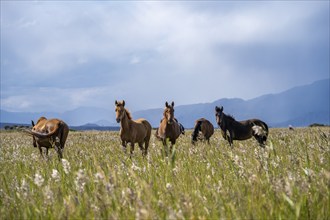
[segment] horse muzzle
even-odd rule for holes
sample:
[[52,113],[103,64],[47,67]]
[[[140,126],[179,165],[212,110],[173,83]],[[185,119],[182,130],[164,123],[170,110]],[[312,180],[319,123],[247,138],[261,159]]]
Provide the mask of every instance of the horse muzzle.
[[120,121],[120,118],[116,118],[117,123],[120,123],[121,119]]

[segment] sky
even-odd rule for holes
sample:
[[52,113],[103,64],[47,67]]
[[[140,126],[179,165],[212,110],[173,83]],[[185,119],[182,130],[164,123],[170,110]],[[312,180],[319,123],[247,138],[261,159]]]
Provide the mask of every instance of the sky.
[[159,1],[1,1],[1,109],[18,112],[62,112],[82,107],[97,107],[113,110],[115,100],[124,100],[131,111],[163,107],[166,101],[173,101],[178,105],[212,102],[221,98],[241,98],[246,100],[270,93],[278,93],[299,85],[304,85],[329,77],[329,1]]

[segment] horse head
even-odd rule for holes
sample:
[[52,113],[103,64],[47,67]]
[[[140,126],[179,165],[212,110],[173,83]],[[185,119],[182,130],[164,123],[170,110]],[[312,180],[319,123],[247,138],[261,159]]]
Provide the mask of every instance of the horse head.
[[116,118],[117,123],[121,123],[120,122],[123,118],[125,114],[125,110],[124,105],[125,107],[125,103],[124,99],[122,102],[120,102],[116,100],[115,102],[115,106]]
[[219,126],[220,126],[221,122],[222,124],[223,116],[223,106],[219,107],[217,106],[215,107],[215,111],[216,121]]
[[163,115],[165,119],[166,119],[168,124],[172,124],[174,119],[174,102],[172,102],[170,106],[167,101],[165,104],[165,107]]

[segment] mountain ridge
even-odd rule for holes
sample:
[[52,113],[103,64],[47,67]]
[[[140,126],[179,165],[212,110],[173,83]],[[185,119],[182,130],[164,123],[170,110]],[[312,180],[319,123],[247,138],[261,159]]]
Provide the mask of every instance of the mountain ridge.
[[[224,112],[233,116],[238,120],[244,120],[250,118],[258,118],[265,121],[272,127],[285,127],[289,125],[296,126],[306,126],[313,123],[329,124],[329,90],[330,78],[322,80],[316,81],[310,84],[292,88],[276,94],[265,94],[252,99],[246,100],[238,98],[222,98],[209,103],[203,103],[175,106],[175,116],[186,128],[192,128],[196,119],[203,117],[209,120],[215,125],[214,108],[220,105],[224,107]],[[60,118],[67,122],[70,126],[78,126],[88,124],[95,124],[105,127],[105,126],[118,127],[119,125],[115,120],[115,115],[114,111],[95,107],[82,107],[61,113],[47,112],[36,113],[32,112],[10,112],[1,110],[0,117],[0,122],[5,123],[13,123],[24,124],[31,123],[31,120],[37,120],[41,115],[50,118]],[[158,127],[160,121],[163,113],[163,106],[160,108],[156,108],[137,111],[132,113],[133,118],[145,118],[151,123],[153,127]]]

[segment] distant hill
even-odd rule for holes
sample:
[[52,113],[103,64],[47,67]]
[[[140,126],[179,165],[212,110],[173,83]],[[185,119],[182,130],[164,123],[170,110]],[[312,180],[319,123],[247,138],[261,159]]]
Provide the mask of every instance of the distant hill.
[[64,112],[64,113],[40,112],[39,113],[21,112],[10,112],[2,110],[1,109],[0,120],[3,123],[31,124],[31,120],[37,121],[40,116],[44,116],[47,118],[59,118],[65,121],[71,126],[79,126],[87,124],[96,124],[102,126],[115,127],[119,126],[113,119],[115,116],[114,111],[110,111],[106,109],[91,107],[82,107],[74,110]]
[[[223,106],[225,113],[233,115],[238,120],[243,120],[251,118],[258,118],[263,120],[273,127],[285,127],[289,125],[296,126],[307,126],[313,123],[330,124],[329,111],[330,107],[329,102],[329,89],[330,79],[315,82],[309,85],[301,86],[293,88],[278,94],[272,94],[264,95],[250,100],[236,99],[221,99],[214,101],[216,102],[178,106],[175,107],[175,116],[185,127],[190,128],[194,126],[194,121],[200,117],[204,117],[216,125],[214,111],[215,106]],[[133,113],[134,117],[145,117],[151,122],[153,126],[158,126],[161,118],[163,109],[152,109]]]
[[[187,128],[192,128],[196,119],[203,117],[209,120],[216,125],[214,111],[215,106],[223,106],[225,113],[233,115],[238,120],[244,120],[250,118],[258,118],[263,120],[272,127],[287,127],[288,125],[297,126],[307,126],[314,123],[330,125],[330,115],[329,92],[330,79],[325,79],[303,86],[295,87],[286,91],[276,94],[268,94],[249,100],[245,100],[236,98],[230,99],[220,99],[210,103],[204,103],[187,105],[175,106],[175,117]],[[1,109],[0,122],[5,123],[30,124],[32,120],[37,120],[41,115],[51,118],[60,118],[67,122],[70,126],[76,126],[93,124],[94,128],[98,126],[105,127],[117,127],[120,125],[115,122],[115,112],[106,109],[91,107],[83,107],[62,113],[43,112],[39,113],[9,112]],[[159,108],[132,112],[133,118],[146,118],[153,126],[157,128],[162,117],[164,105]],[[82,126],[86,128],[91,126]]]

